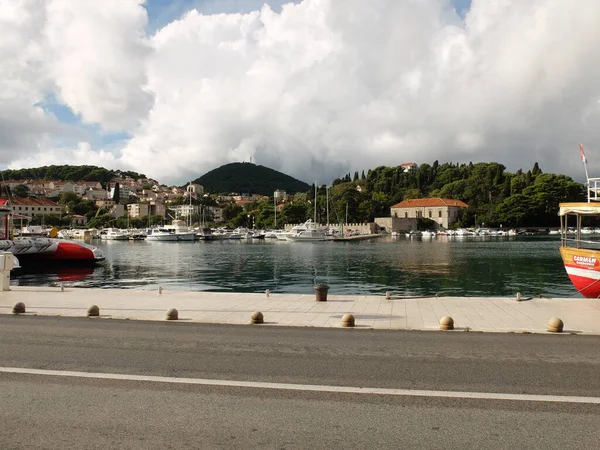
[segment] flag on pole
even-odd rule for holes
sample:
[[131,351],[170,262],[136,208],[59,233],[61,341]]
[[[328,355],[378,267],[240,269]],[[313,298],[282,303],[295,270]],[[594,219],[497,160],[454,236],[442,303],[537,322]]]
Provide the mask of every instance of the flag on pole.
[[586,163],[588,162],[586,158],[582,144],[579,144],[579,148],[580,154],[582,161],[582,162]]

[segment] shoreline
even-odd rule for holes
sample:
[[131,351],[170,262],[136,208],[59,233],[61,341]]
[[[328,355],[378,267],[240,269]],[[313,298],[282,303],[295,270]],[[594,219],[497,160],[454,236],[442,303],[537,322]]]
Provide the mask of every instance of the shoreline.
[[170,322],[243,325],[250,324],[252,313],[260,311],[264,317],[264,324],[255,326],[277,326],[342,328],[341,321],[345,313],[355,316],[355,329],[408,330],[431,331],[440,330],[440,320],[447,315],[453,318],[456,332],[547,333],[548,320],[559,317],[564,323],[564,334],[600,335],[600,300],[580,298],[524,298],[519,302],[513,297],[392,297],[388,299],[382,295],[328,295],[327,301],[316,301],[314,294],[194,292],[190,291],[109,289],[64,287],[29,287],[11,286],[10,291],[0,291],[0,315],[13,315],[13,306],[20,302],[25,304],[27,316],[86,317],[89,306],[98,305],[100,315],[95,320],[107,319],[165,321],[168,309],[176,308],[179,318]]

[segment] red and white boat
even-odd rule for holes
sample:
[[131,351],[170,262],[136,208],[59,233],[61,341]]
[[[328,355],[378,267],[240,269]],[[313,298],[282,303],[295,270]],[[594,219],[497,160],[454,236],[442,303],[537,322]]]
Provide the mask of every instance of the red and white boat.
[[0,200],[0,236],[0,251],[10,252],[17,257],[21,267],[22,266],[40,262],[44,263],[49,262],[56,264],[91,265],[104,260],[104,256],[101,250],[97,247],[80,242],[44,237],[21,237],[10,239],[10,219],[11,209],[6,206],[6,200]]
[[[561,203],[559,213],[561,224],[561,244],[560,251],[566,271],[575,288],[586,298],[600,298],[600,240],[595,240],[591,237],[582,238],[582,223],[584,218],[592,216],[600,217],[600,203],[596,203],[591,202]],[[575,236],[568,233],[569,227],[577,229]]]

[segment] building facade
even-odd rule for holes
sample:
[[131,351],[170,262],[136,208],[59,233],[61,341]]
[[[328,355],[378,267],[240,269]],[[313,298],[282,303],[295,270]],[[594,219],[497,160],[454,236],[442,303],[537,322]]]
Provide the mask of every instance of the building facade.
[[51,214],[56,214],[60,216],[62,212],[62,208],[61,205],[45,198],[36,198],[32,197],[24,198],[12,197],[7,202],[7,206],[11,208],[14,213],[25,217],[32,218],[35,216]]
[[429,219],[435,221],[440,228],[447,228],[459,219],[461,210],[468,208],[467,204],[459,200],[439,198],[424,198],[422,199],[410,199],[399,203],[391,207],[391,216],[396,218],[417,219]]

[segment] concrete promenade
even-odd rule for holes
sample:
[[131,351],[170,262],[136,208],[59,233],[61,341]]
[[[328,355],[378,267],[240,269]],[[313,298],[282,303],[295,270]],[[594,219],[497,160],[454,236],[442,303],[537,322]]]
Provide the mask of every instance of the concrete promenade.
[[600,335],[600,300],[577,298],[526,298],[519,302],[512,298],[442,297],[414,298],[375,296],[354,296],[329,294],[327,302],[316,302],[314,293],[301,294],[259,293],[222,293],[159,290],[89,289],[64,286],[64,291],[59,287],[11,287],[10,291],[0,291],[0,314],[11,314],[15,303],[22,302],[26,305],[26,315],[85,317],[89,306],[96,305],[100,308],[100,319],[119,319],[165,321],[167,309],[177,308],[180,322],[231,324],[249,324],[251,314],[257,310],[264,314],[264,326],[324,327],[340,327],[342,316],[348,312],[356,316],[356,329],[415,330],[439,330],[439,320],[444,316],[452,316],[457,331],[508,332],[546,333],[546,327],[550,318],[557,317],[564,321],[564,333],[575,333]]

